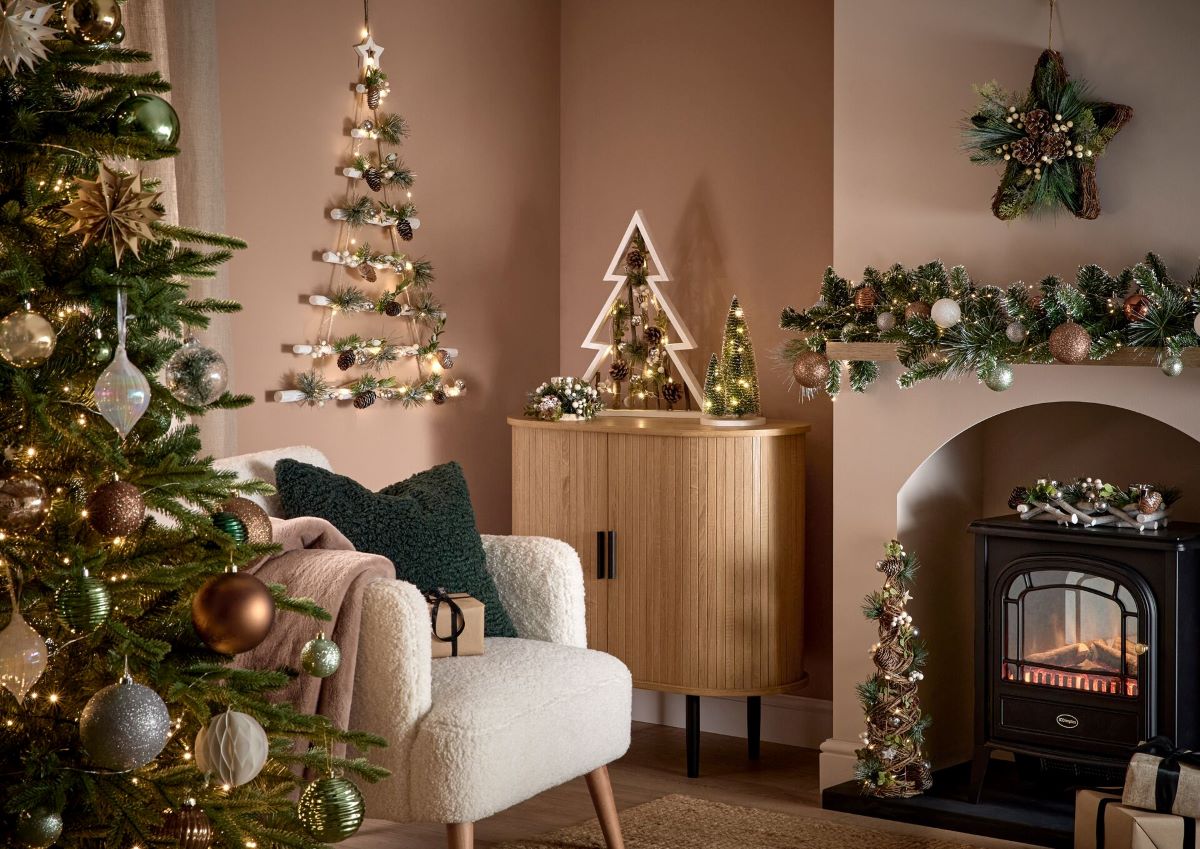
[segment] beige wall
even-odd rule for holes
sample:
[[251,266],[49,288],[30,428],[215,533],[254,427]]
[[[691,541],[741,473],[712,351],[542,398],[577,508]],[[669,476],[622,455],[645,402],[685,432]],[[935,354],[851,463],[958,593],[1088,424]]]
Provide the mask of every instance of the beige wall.
[[671,280],[669,293],[700,346],[690,363],[701,380],[708,353],[717,348],[730,296],[739,295],[758,354],[764,412],[771,416],[809,420],[815,425],[810,444],[806,664],[813,681],[806,694],[827,699],[830,691],[830,403],[799,405],[774,361],[785,336],[776,326],[784,305],[812,303],[831,250],[831,178],[832,4],[827,0],[760,0],[734,4],[712,0],[564,0],[562,12],[561,362],[564,373],[582,373],[592,354],[579,348],[610,288],[602,277],[634,208],[643,208]]
[[[413,130],[401,154],[418,175],[414,196],[422,223],[412,250],[433,260],[438,277],[433,290],[450,314],[444,343],[460,348],[462,358],[450,374],[467,380],[468,393],[445,406],[406,411],[380,403],[365,413],[333,406],[318,410],[264,402],[270,390],[282,387],[286,373],[307,363],[283,351],[284,345],[312,340],[318,329],[319,310],[301,303],[301,295],[324,290],[330,268],[313,257],[337,236],[327,211],[346,187],[334,170],[344,164],[357,56],[351,48],[360,38],[362,5],[314,0],[229,1],[217,4],[228,230],[251,244],[231,265],[232,293],[246,308],[234,321],[234,389],[253,394],[259,402],[238,414],[238,449],[244,452],[293,443],[317,445],[331,457],[334,467],[378,487],[444,460],[458,459],[466,469],[482,530],[503,532],[509,528],[509,433],[503,417],[519,407],[526,391],[557,368],[559,9],[553,0],[456,0],[452,2],[375,2],[371,18],[393,86],[387,107],[406,116]],[[380,334],[377,318],[352,318],[338,328]]]

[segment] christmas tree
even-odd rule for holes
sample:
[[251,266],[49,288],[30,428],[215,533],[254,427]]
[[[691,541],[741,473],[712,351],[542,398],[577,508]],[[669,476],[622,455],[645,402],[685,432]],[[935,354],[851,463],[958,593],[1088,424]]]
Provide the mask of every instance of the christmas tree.
[[[429,290],[434,278],[431,262],[410,256],[404,246],[413,240],[420,223],[412,196],[415,175],[393,148],[401,144],[409,129],[402,115],[382,110],[390,89],[380,61],[384,49],[375,42],[368,27],[364,41],[356,47],[360,68],[351,123],[348,159],[341,171],[347,179],[347,196],[329,214],[339,224],[335,247],[322,253],[321,260],[330,266],[326,293],[311,296],[308,302],[324,311],[316,342],[292,346],[295,353],[326,364],[331,358],[339,371],[359,370],[358,376],[335,386],[318,368],[295,375],[293,389],[275,393],[276,400],[322,406],[329,400],[352,401],[355,409],[366,409],[380,399],[415,407],[430,401],[440,405],[464,391],[463,381],[448,381],[442,373],[452,367],[459,351],[443,346],[441,339],[448,316]],[[333,334],[336,316],[358,314],[357,325],[370,316],[376,318],[368,333]],[[397,367],[407,372],[399,377],[391,373]]]
[[[373,781],[385,774],[364,760],[332,758],[331,745],[347,741],[362,749],[383,741],[344,731],[271,698],[296,673],[234,667],[233,656],[266,638],[277,615],[329,618],[326,612],[236,569],[272,551],[266,514],[242,495],[267,489],[214,471],[188,418],[248,404],[251,398],[226,392],[221,354],[183,339],[217,313],[235,312],[236,302],[190,297],[188,281],[211,276],[242,242],[167,223],[154,183],[140,179],[137,162],[174,156],[179,126],[159,73],[137,69],[151,55],[122,47],[121,6],[110,2],[98,17],[93,3],[10,1],[0,5],[0,430],[0,782],[0,845],[86,849],[174,844],[186,835],[188,847],[322,846],[290,794],[302,790],[301,769],[337,768]],[[214,748],[241,753],[237,764],[215,756]]]
[[761,422],[756,366],[753,346],[746,323],[743,310],[735,295],[730,305],[723,334],[720,356],[712,354],[707,370],[704,389],[704,411],[707,418],[713,420],[728,419],[747,424]]
[[642,211],[636,211],[633,216],[611,262],[604,279],[615,284],[581,347],[598,351],[583,378],[592,382],[604,398],[608,410],[601,414],[628,412],[643,414],[649,411],[684,412],[695,411],[700,390],[694,376],[677,352],[693,349],[695,344],[659,284],[668,281],[669,277],[648,234]]
[[911,797],[931,787],[931,768],[922,751],[924,735],[930,721],[922,711],[917,692],[927,651],[906,609],[919,562],[916,557],[905,552],[899,541],[893,540],[885,546],[885,558],[875,566],[885,577],[882,588],[863,599],[864,616],[878,624],[879,641],[870,648],[876,672],[857,688],[868,728],[859,736],[864,746],[857,751],[856,777],[862,782],[864,793],[884,797]]

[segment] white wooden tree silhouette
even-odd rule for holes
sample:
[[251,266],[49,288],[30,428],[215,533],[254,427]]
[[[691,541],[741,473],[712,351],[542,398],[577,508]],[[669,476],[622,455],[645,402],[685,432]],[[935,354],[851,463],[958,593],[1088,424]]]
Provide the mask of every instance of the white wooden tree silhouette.
[[614,285],[581,347],[597,351],[583,378],[595,382],[609,407],[608,412],[642,414],[650,412],[698,413],[703,394],[697,380],[678,352],[696,348],[695,343],[660,284],[671,280],[645,224],[644,212],[635,211],[603,279]]

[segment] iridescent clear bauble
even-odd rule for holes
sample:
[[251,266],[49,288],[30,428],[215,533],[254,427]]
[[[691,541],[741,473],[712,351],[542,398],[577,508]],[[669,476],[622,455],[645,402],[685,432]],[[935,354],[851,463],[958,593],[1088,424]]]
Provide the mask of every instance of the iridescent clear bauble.
[[22,701],[29,690],[42,674],[47,662],[47,646],[40,634],[27,624],[19,612],[14,612],[8,624],[0,633],[0,685],[9,691],[18,701]]
[[202,345],[194,338],[188,338],[167,362],[164,373],[164,384],[174,397],[183,404],[195,407],[205,406],[215,400],[225,391],[228,381],[228,370],[226,362],[220,353]]
[[947,329],[961,322],[961,308],[957,301],[950,298],[943,298],[934,302],[931,309],[931,316],[936,324],[943,329]]
[[151,389],[145,376],[129,359],[123,345],[119,345],[112,361],[98,379],[93,392],[98,410],[123,438],[128,435],[149,406],[151,399]]
[[40,314],[30,311],[17,311],[0,320],[0,356],[9,363],[20,368],[25,368],[39,365],[47,360],[54,351],[57,339],[55,331],[50,323]]
[[887,332],[895,328],[897,322],[895,314],[889,311],[879,313],[876,319],[876,323],[879,330],[883,332]]
[[1166,375],[1170,377],[1178,377],[1182,372],[1184,367],[1181,358],[1174,356],[1170,356],[1163,359],[1160,364],[1160,370]]
[[997,392],[1005,391],[1013,385],[1014,375],[1012,367],[1005,363],[999,363],[985,376],[983,382],[990,389]]
[[154,690],[135,682],[127,674],[121,681],[100,690],[87,702],[80,716],[79,726],[80,740],[92,764],[101,768],[116,771],[132,770],[150,763],[161,753],[167,742],[171,726],[167,705]]
[[1013,321],[1007,325],[1005,333],[1011,343],[1018,344],[1024,341],[1029,333],[1026,328],[1020,321]]

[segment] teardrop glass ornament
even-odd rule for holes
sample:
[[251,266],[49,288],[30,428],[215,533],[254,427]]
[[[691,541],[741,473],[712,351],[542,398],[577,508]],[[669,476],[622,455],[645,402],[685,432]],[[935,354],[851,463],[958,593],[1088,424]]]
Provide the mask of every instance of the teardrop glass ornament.
[[128,435],[149,406],[151,399],[151,390],[146,377],[128,358],[125,345],[126,335],[125,292],[119,289],[117,299],[118,343],[113,360],[101,375],[95,386],[94,395],[98,411],[118,432],[123,438]]

